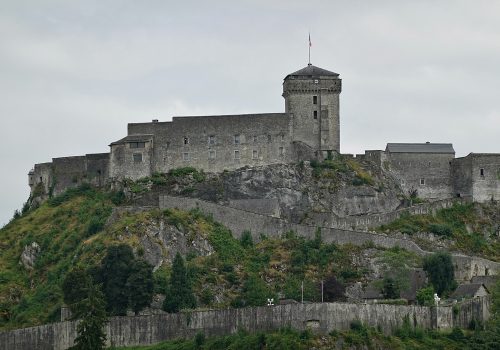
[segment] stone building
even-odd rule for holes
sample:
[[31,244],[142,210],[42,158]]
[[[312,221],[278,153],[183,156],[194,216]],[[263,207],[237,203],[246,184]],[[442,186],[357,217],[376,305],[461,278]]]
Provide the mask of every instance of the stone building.
[[277,113],[232,115],[175,117],[169,122],[132,123],[128,125],[128,136],[110,144],[110,177],[119,179],[125,177],[135,179],[149,175],[153,172],[166,172],[171,169],[188,166],[192,166],[211,172],[236,169],[240,167],[294,162],[340,151],[339,118],[339,95],[341,91],[341,81],[338,74],[310,65],[286,76],[283,83],[283,96],[285,100],[285,113]]
[[[55,158],[49,163],[36,164],[29,174],[29,183],[32,194],[42,195],[57,194],[70,187],[86,182],[98,185],[127,178],[135,180],[150,175],[155,172],[167,172],[171,169],[190,166],[209,172],[220,172],[247,166],[258,166],[282,163],[293,163],[303,160],[322,159],[340,152],[339,96],[341,92],[341,81],[339,74],[310,65],[288,75],[283,80],[284,113],[174,117],[168,122],[129,123],[126,137],[110,144],[110,153],[92,154],[75,157]],[[500,154],[471,154],[466,157],[456,159],[452,144],[424,143],[388,143],[385,151],[371,150],[357,156],[374,162],[394,177],[406,194],[416,193],[420,198],[435,200],[456,197],[470,197],[477,201],[500,200]]]

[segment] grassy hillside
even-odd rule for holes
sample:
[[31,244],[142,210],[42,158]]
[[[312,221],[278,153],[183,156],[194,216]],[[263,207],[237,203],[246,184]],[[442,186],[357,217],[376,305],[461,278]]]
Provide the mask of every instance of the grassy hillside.
[[[500,261],[500,244],[499,233],[500,207],[497,203],[471,204],[455,204],[450,208],[438,210],[434,215],[404,215],[389,224],[380,226],[377,230],[385,233],[399,232],[414,236],[418,233],[431,233],[440,238],[447,244],[449,249],[463,252],[467,254],[479,255],[494,261]],[[415,239],[424,249],[433,249],[435,243],[420,237]]]
[[[140,242],[145,233],[145,228],[162,222],[181,232],[185,237],[192,238],[196,237],[206,240],[215,253],[199,257],[195,249],[191,249],[186,256],[188,272],[200,307],[218,307],[254,305],[262,305],[269,296],[300,299],[300,285],[303,280],[305,300],[320,301],[319,280],[333,274],[343,283],[355,280],[362,280],[367,271],[363,266],[352,264],[364,249],[357,247],[322,243],[320,231],[315,240],[307,241],[289,232],[279,239],[272,239],[262,236],[260,242],[255,244],[247,233],[242,240],[236,240],[228,229],[196,210],[189,212],[174,210],[161,211],[157,209],[138,213],[125,213],[106,225],[114,207],[122,200],[119,194],[102,192],[86,186],[77,189],[73,189],[14,220],[0,230],[0,329],[9,329],[57,321],[62,303],[61,283],[69,269],[78,265],[85,268],[98,264],[111,244],[126,243],[133,247],[137,255],[144,255],[144,249]],[[41,247],[32,269],[23,266],[19,261],[24,248],[34,242]],[[164,294],[171,266],[166,262],[155,273],[155,292]]]
[[[116,194],[99,192],[86,186],[70,191],[45,203],[38,208],[12,221],[0,230],[0,328],[13,328],[58,320],[62,297],[60,289],[61,281],[70,267],[79,264],[88,265],[93,264],[101,258],[105,249],[105,245],[112,243],[101,231],[117,199]],[[40,247],[40,252],[32,269],[25,268],[19,261],[24,247],[35,241]]]

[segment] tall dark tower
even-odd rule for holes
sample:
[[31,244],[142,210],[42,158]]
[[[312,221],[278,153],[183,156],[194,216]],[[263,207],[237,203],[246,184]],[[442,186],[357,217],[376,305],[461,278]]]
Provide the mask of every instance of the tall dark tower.
[[311,147],[321,155],[325,156],[329,152],[340,152],[339,104],[339,95],[341,91],[341,81],[338,74],[309,64],[308,66],[286,76],[283,83],[283,96],[285,99],[285,112],[293,115],[293,140],[303,142]]

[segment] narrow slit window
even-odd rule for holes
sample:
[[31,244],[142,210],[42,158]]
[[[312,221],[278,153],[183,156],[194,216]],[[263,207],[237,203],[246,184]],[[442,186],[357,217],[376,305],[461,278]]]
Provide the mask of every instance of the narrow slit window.
[[284,147],[279,147],[279,155],[282,156],[284,155]]
[[318,96],[313,96],[313,103],[315,106],[318,102]]
[[257,143],[258,142],[258,138],[255,134],[253,137],[253,143]]
[[480,171],[480,176],[484,176],[484,168],[481,168]]
[[318,117],[318,111],[313,111],[313,115],[314,119],[317,119]]
[[234,144],[236,145],[240,144],[240,136],[241,135],[237,134],[235,135],[234,136]]
[[189,143],[189,138],[188,137],[184,137],[183,139],[183,143],[184,145],[188,145]]
[[214,135],[210,135],[208,141],[209,145],[214,145],[215,143],[215,137]]
[[420,185],[425,185],[425,178],[420,178]]
[[235,150],[234,153],[234,158],[235,160],[239,160],[240,158],[240,152],[239,150]]
[[253,159],[257,159],[258,157],[258,152],[257,150],[253,150],[252,153],[252,157]]

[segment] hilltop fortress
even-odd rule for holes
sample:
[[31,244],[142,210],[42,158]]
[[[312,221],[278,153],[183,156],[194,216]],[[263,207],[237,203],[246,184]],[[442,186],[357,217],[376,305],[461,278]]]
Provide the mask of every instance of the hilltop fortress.
[[[190,166],[209,172],[219,172],[250,166],[293,163],[315,159],[321,160],[340,155],[339,96],[341,92],[341,81],[339,74],[310,65],[284,77],[282,96],[285,100],[285,113],[174,117],[171,122],[129,123],[126,137],[110,144],[110,152],[73,157],[55,158],[49,163],[36,164],[29,174],[31,197],[62,193],[65,189],[87,182],[98,186],[126,179],[136,180],[158,172],[165,173],[172,169]],[[371,150],[362,155],[356,155],[356,159],[371,161],[393,177],[405,193],[417,193],[421,199],[435,200],[459,197],[467,197],[480,202],[500,199],[500,154],[470,154],[466,157],[456,158],[452,144],[427,143],[388,143],[385,150]]]

